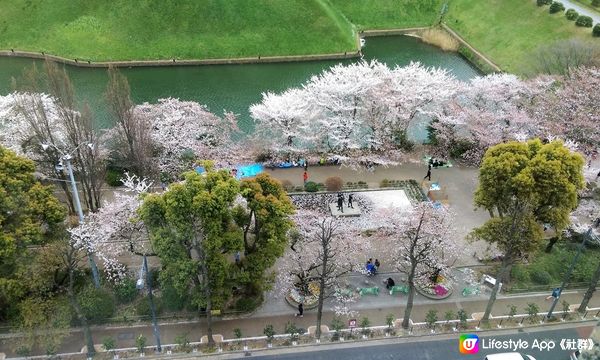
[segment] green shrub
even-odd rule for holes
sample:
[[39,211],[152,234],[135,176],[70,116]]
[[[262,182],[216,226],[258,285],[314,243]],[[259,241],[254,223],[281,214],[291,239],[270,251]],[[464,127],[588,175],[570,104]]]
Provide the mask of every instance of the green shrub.
[[78,296],[78,299],[83,312],[87,319],[93,322],[98,322],[112,317],[115,311],[115,302],[110,292],[102,288],[98,289],[93,286],[86,286]]
[[593,19],[591,17],[583,15],[580,15],[577,19],[575,25],[581,27],[592,27],[593,23]]
[[[148,298],[144,297],[140,298],[136,305],[136,312],[138,316],[151,317],[152,315],[150,304]],[[162,302],[162,298],[156,298],[155,296],[154,301],[155,311],[157,315],[161,313],[163,309]]]
[[125,278],[119,283],[115,285],[113,289],[117,300],[120,303],[129,303],[133,301],[137,297],[138,293],[138,289],[136,287],[136,280],[129,278]]
[[425,319],[425,321],[428,327],[432,329],[435,327],[435,323],[438,321],[438,317],[437,315],[438,311],[434,309],[430,309],[426,314]]
[[565,14],[566,18],[571,21],[576,21],[579,16],[579,15],[576,10],[572,9],[568,9]]
[[369,321],[368,317],[363,317],[360,322],[361,332],[363,335],[367,335],[370,333],[370,329],[366,329],[371,325],[370,319]]
[[135,341],[137,350],[138,352],[143,353],[147,342],[147,338],[141,334],[139,334]]
[[539,6],[550,5],[552,2],[552,0],[537,0],[537,5]]
[[592,1],[591,5],[595,7],[600,7],[600,0],[592,0]]
[[554,2],[550,5],[549,12],[552,14],[564,11],[565,9],[564,5],[560,2]]
[[343,180],[339,177],[335,176],[333,177],[328,177],[325,181],[325,185],[327,190],[330,191],[339,191],[341,190],[343,185]]
[[530,281],[530,277],[528,272],[527,269],[522,266],[518,265],[516,265],[512,268],[511,273],[511,278],[518,282],[522,283],[526,283]]
[[174,287],[170,285],[167,285],[161,289],[161,297],[162,303],[166,310],[171,311],[178,311],[182,310],[185,306],[187,302],[187,298],[185,296],[181,296]]
[[318,190],[318,186],[315,182],[311,181],[308,181],[304,186],[305,191],[308,192],[317,192]]
[[547,285],[551,283],[552,283],[552,277],[547,271],[543,270],[535,270],[537,271],[532,271],[530,275],[532,281],[536,284],[543,285]]
[[268,326],[267,324],[263,330],[263,334],[267,337],[267,340],[270,344],[273,340],[274,336],[276,333],[275,333],[273,325],[269,324]]
[[473,148],[474,144],[469,141],[465,140],[457,140],[459,141],[455,141],[451,144],[449,149],[449,153],[451,157],[456,159],[461,157],[464,153]]
[[120,179],[123,178],[123,171],[119,169],[113,168],[108,168],[106,172],[105,180],[106,182],[109,186],[117,187],[122,185],[122,183]]
[[390,181],[387,179],[382,179],[380,183],[380,187],[383,188],[390,187]]
[[115,339],[109,336],[102,338],[102,347],[103,347],[105,351],[110,351],[114,349],[116,345]]
[[599,23],[595,25],[593,29],[592,33],[594,37],[600,37],[600,23]]
[[244,312],[250,312],[255,310],[262,302],[262,298],[259,296],[246,296],[237,300],[235,304],[235,308],[237,311]]

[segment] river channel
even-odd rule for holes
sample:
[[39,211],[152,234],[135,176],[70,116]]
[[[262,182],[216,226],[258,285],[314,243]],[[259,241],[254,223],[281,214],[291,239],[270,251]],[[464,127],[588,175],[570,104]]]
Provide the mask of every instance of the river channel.
[[[153,102],[161,98],[172,97],[184,100],[191,100],[207,105],[210,111],[220,115],[226,110],[238,113],[240,129],[251,133],[253,126],[248,110],[249,106],[260,101],[262,93],[267,91],[280,92],[287,88],[299,86],[312,76],[327,68],[339,63],[351,63],[359,59],[345,60],[229,65],[181,66],[126,68],[121,70],[129,79],[134,103]],[[468,80],[481,74],[467,61],[455,53],[444,52],[437,48],[423,43],[416,38],[405,36],[367,37],[363,52],[365,61],[376,59],[390,66],[405,65],[413,61],[418,61],[425,65],[446,68],[459,79]],[[103,94],[108,80],[106,69],[86,68],[67,66],[79,101],[89,103],[100,126],[107,127],[112,124],[107,112]],[[41,66],[41,61],[21,58],[0,57],[0,94],[5,95],[12,91],[11,78],[19,76],[23,70],[34,62]]]

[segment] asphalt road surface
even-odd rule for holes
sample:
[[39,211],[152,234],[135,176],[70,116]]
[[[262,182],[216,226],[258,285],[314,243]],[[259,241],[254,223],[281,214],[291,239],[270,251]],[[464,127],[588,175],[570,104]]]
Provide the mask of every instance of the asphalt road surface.
[[[480,336],[480,351],[474,355],[460,354],[458,334],[455,339],[447,340],[422,341],[371,346],[361,346],[331,349],[325,349],[318,351],[304,351],[300,348],[294,353],[259,356],[253,355],[245,359],[254,358],[263,360],[278,359],[294,360],[299,359],[322,360],[331,360],[335,359],[350,360],[366,359],[371,360],[469,360],[483,360],[486,355],[507,352],[511,350],[498,350],[482,349],[482,344],[493,339],[503,341],[511,340],[515,341],[522,340],[529,344],[528,350],[520,350],[521,353],[534,356],[536,360],[568,360],[570,352],[561,350],[560,343],[563,338],[574,339],[587,338],[591,330],[591,326],[579,326],[581,327],[556,330],[532,331],[519,332],[512,335],[496,335],[492,333]],[[536,339],[540,345],[542,341],[553,340],[556,347],[552,350],[541,351],[537,349],[530,349]],[[315,348],[304,348],[311,350]]]

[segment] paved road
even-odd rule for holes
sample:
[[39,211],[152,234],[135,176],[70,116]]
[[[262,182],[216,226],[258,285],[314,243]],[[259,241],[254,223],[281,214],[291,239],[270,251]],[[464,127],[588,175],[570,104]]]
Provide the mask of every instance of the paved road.
[[[252,358],[263,360],[279,359],[292,360],[308,359],[315,360],[328,360],[333,359],[356,360],[360,359],[377,360],[389,360],[393,359],[406,360],[481,360],[487,355],[506,351],[481,350],[475,355],[469,355],[459,354],[457,335],[455,339],[437,340],[369,346],[358,347],[351,345],[347,347],[323,350],[319,351],[303,351],[299,349],[294,353],[280,354],[264,356],[252,356]],[[521,339],[528,342],[529,346],[536,340],[552,340],[556,342],[556,349],[550,351],[526,350],[521,352],[533,356],[538,360],[568,360],[569,352],[560,350],[560,340],[564,338],[587,338],[592,330],[592,326],[580,326],[582,327],[545,330],[536,329],[530,332],[521,332],[509,335],[490,335],[482,336],[480,343],[484,338],[486,342],[491,339],[504,340],[516,340]]]
[[561,1],[564,5],[566,9],[574,9],[581,15],[586,15],[592,17],[594,24],[599,23],[600,23],[600,13],[589,9],[583,6],[577,2],[573,0],[561,0]]

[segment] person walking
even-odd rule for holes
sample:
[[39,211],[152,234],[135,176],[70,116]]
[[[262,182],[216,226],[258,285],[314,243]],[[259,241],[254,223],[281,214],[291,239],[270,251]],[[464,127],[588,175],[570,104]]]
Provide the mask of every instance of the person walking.
[[348,201],[348,207],[353,209],[353,194],[349,194]]
[[303,176],[303,181],[305,185],[308,179],[309,178],[308,173],[307,171],[304,171]]
[[298,306],[298,313],[294,316],[299,317],[303,317],[303,303],[299,303]]
[[428,170],[426,176],[422,179],[428,179],[428,181],[431,181],[431,164],[428,165]]

